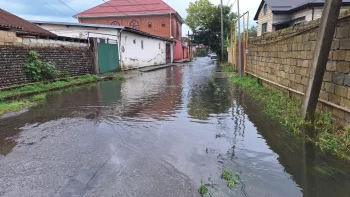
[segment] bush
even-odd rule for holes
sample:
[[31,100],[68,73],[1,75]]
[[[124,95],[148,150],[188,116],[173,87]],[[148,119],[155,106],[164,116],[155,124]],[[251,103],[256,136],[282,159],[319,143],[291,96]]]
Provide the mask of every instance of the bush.
[[28,61],[24,69],[25,73],[27,77],[28,78],[34,81],[40,81],[44,80],[53,79],[59,76],[60,75],[60,71],[58,70],[53,62],[45,62],[41,59],[39,54],[35,51],[31,50],[29,53]]

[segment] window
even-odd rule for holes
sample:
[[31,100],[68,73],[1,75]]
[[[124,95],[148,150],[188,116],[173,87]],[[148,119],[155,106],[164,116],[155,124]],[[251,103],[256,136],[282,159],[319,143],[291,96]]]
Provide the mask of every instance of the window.
[[159,43],[159,49],[161,49],[161,43]]
[[142,39],[141,42],[141,49],[144,49],[144,43]]
[[111,24],[111,25],[120,26],[120,23],[117,21],[113,21]]
[[265,4],[264,7],[264,15],[266,15],[268,10],[267,4]]
[[148,24],[149,29],[150,28],[152,27],[152,23],[150,21]]
[[130,22],[130,27],[138,30],[139,28],[139,22],[138,22],[135,20],[134,20]]
[[262,25],[262,33],[266,33],[267,31],[267,24],[269,23],[265,23],[263,24]]
[[134,38],[133,43],[136,44],[136,39],[135,40]]
[[161,26],[163,27],[167,26],[166,25],[165,21],[162,21]]

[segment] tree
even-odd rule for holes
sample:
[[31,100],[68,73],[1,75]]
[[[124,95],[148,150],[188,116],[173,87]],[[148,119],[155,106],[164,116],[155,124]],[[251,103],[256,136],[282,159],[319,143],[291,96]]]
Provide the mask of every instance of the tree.
[[252,26],[252,27],[248,29],[248,33],[249,37],[257,37],[257,26]]
[[[211,50],[215,52],[221,58],[221,48],[220,44],[221,34],[221,7],[213,5],[209,0],[197,0],[193,3],[191,3],[187,9],[188,15],[185,20],[186,24],[190,27],[193,32],[193,42],[199,44],[203,44],[209,46]],[[230,33],[230,27],[236,17],[236,14],[231,12],[231,6],[223,6],[224,28],[224,38],[228,37]]]

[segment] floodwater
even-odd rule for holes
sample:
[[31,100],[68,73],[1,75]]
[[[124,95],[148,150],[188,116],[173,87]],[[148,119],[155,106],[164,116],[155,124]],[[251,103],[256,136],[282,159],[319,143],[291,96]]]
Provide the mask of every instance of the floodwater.
[[[200,58],[192,63],[147,73],[128,79],[124,82],[108,81],[77,88],[73,88],[49,94],[46,102],[17,114],[4,115],[0,120],[0,196],[62,196],[173,197],[199,196],[198,189],[201,183],[206,184],[214,196],[271,197],[350,197],[350,164],[324,154],[301,138],[296,138],[287,133],[280,125],[263,114],[263,107],[247,93],[234,86],[225,78],[216,78],[217,87],[211,86],[209,78],[216,75],[217,66],[208,58]],[[219,176],[224,169],[239,173],[240,184],[230,190]]]

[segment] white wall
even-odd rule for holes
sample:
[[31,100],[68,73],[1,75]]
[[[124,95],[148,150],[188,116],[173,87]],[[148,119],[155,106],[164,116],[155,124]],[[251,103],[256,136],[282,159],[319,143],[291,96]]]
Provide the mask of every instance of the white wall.
[[[119,49],[120,53],[119,54],[120,63],[122,70],[126,70],[150,66],[166,64],[166,41],[160,40],[158,39],[136,34],[130,32],[122,31],[121,40],[119,41],[118,33],[117,29],[104,28],[100,28],[73,26],[58,25],[48,24],[44,24],[40,25],[37,25],[60,36],[70,37],[77,38],[85,38],[92,37],[116,40],[118,41]],[[174,54],[173,44],[170,45],[171,53],[171,62],[173,62],[173,52]],[[144,48],[141,50],[141,39],[144,43]],[[136,44],[133,43],[133,40],[136,40]]]
[[[166,64],[166,41],[164,41],[157,39],[128,32],[123,31],[121,35],[121,45],[125,49],[121,48],[121,60],[122,70],[126,70],[145,67],[149,66]],[[141,47],[141,43],[143,40],[143,50]],[[173,48],[171,44],[170,48]]]

